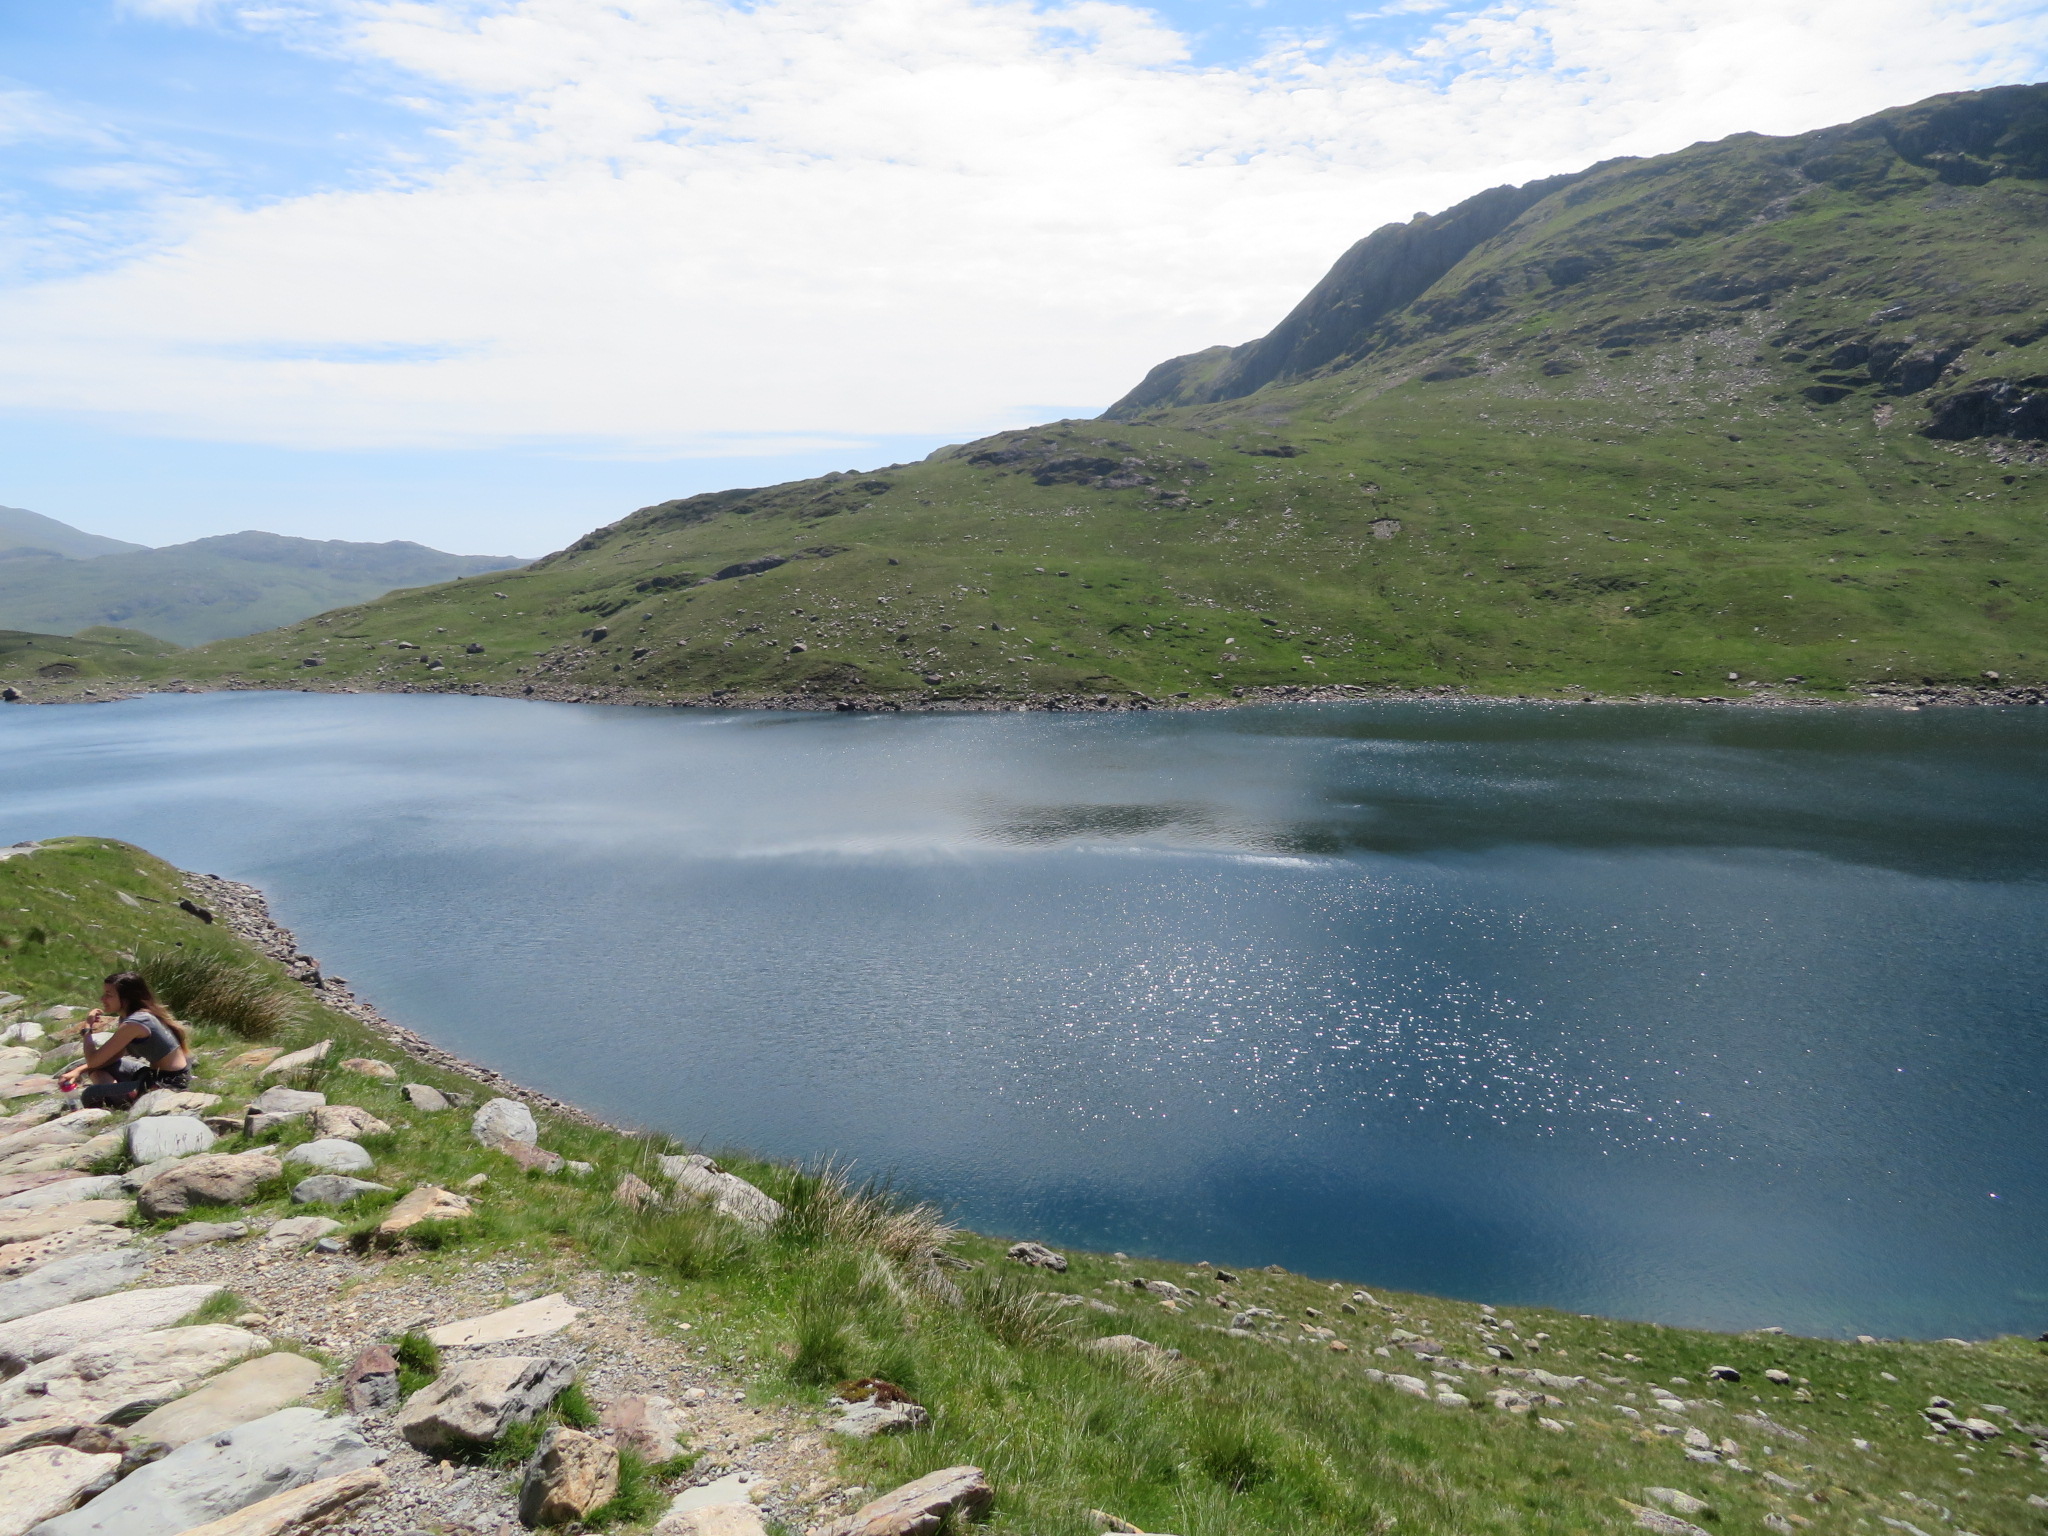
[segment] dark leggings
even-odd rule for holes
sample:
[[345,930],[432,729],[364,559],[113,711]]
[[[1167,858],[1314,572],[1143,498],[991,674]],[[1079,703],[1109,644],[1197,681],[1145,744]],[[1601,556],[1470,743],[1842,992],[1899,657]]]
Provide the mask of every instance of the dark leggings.
[[160,1088],[183,1091],[188,1088],[191,1080],[189,1067],[165,1070],[150,1067],[132,1075],[117,1075],[113,1081],[83,1084],[80,1096],[81,1108],[117,1108],[131,1106],[144,1093]]

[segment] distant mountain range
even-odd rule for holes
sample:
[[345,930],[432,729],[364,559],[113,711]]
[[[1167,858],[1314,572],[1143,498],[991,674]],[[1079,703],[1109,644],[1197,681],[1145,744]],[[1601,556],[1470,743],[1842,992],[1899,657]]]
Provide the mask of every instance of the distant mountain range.
[[370,601],[390,592],[523,565],[518,558],[450,555],[412,542],[365,543],[297,538],[250,530],[156,549],[87,533],[32,511],[0,507],[0,628],[65,636],[102,625],[131,630],[186,646],[254,633],[292,623],[338,606]]

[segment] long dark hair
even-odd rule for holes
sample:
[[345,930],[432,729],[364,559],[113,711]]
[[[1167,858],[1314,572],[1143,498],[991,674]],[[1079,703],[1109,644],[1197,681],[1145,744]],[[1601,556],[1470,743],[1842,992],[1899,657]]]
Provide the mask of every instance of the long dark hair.
[[189,1049],[189,1034],[185,1026],[175,1018],[167,1007],[158,1000],[148,982],[140,973],[125,971],[105,977],[105,984],[115,989],[123,1019],[137,1011],[147,1011],[175,1035],[182,1049]]

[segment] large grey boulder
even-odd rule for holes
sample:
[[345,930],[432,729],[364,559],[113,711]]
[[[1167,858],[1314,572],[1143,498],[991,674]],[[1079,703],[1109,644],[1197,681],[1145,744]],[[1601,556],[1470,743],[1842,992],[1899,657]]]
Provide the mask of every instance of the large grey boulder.
[[38,1240],[17,1242],[0,1246],[0,1278],[14,1278],[28,1273],[67,1254],[133,1245],[136,1235],[124,1227],[109,1225],[87,1225],[73,1228]]
[[141,1094],[130,1109],[128,1117],[131,1121],[157,1115],[194,1115],[217,1104],[220,1096],[216,1094],[160,1088]]
[[372,1465],[381,1458],[357,1432],[351,1419],[331,1419],[310,1407],[290,1407],[225,1432],[193,1441],[137,1471],[82,1508],[37,1526],[35,1536],[176,1536],[284,1492]]
[[367,1170],[374,1166],[374,1157],[354,1141],[337,1138],[328,1138],[305,1143],[295,1147],[286,1153],[283,1160],[286,1165],[309,1167],[324,1173],[351,1174]]
[[451,1107],[451,1101],[438,1090],[424,1084],[407,1084],[402,1087],[403,1093],[413,1108],[426,1112],[445,1111]]
[[0,1282],[0,1324],[65,1305],[105,1295],[124,1287],[141,1276],[146,1258],[139,1248],[133,1246],[79,1252],[57,1258],[16,1279]]
[[363,1194],[389,1192],[391,1186],[337,1174],[318,1174],[299,1181],[291,1191],[292,1202],[299,1204],[323,1203],[330,1204],[343,1204]]
[[166,1158],[181,1157],[211,1150],[217,1139],[213,1131],[201,1120],[191,1115],[152,1115],[130,1122],[127,1128],[127,1149],[130,1158],[138,1164],[149,1164]]
[[0,1210],[18,1210],[39,1209],[71,1202],[121,1198],[124,1180],[118,1175],[69,1177],[23,1190],[0,1199]]
[[138,1206],[152,1220],[181,1215],[196,1206],[239,1205],[251,1199],[262,1184],[282,1173],[278,1159],[262,1153],[212,1154],[189,1157],[147,1182],[138,1193]]
[[674,1180],[677,1198],[709,1204],[718,1212],[760,1231],[772,1225],[784,1213],[781,1204],[745,1180],[722,1170],[711,1158],[699,1155],[663,1156],[659,1160],[662,1171]]
[[479,1108],[472,1117],[472,1133],[476,1140],[487,1146],[502,1141],[522,1142],[530,1146],[537,1144],[538,1128],[531,1110],[524,1104],[512,1099],[498,1098],[489,1101]]
[[324,1106],[311,1112],[311,1121],[316,1135],[321,1138],[357,1139],[364,1136],[388,1134],[393,1129],[390,1125],[359,1106],[342,1104]]
[[114,1482],[123,1457],[118,1453],[89,1454],[58,1445],[42,1445],[0,1458],[0,1536],[22,1536],[40,1522],[74,1508],[86,1495]]
[[862,1507],[859,1511],[824,1528],[821,1536],[931,1536],[956,1515],[963,1521],[974,1518],[990,1505],[994,1492],[980,1469],[969,1464],[942,1469],[904,1485]]
[[85,1345],[168,1327],[196,1310],[224,1288],[217,1284],[195,1284],[133,1291],[72,1303],[0,1325],[0,1377],[12,1376],[36,1364]]
[[161,1329],[83,1346],[39,1363],[0,1384],[0,1424],[64,1414],[81,1422],[99,1422],[129,1417],[179,1396],[216,1371],[269,1348],[269,1340],[241,1328],[209,1325]]
[[252,1100],[248,1107],[251,1112],[265,1115],[290,1116],[307,1114],[328,1104],[323,1092],[299,1090],[274,1085]]
[[426,1452],[484,1444],[496,1440],[511,1423],[528,1421],[552,1402],[573,1378],[574,1366],[568,1361],[542,1357],[508,1356],[470,1361],[445,1369],[435,1381],[413,1394],[393,1422],[409,1443]]
[[174,1448],[264,1417],[308,1395],[326,1372],[320,1363],[295,1354],[281,1352],[250,1359],[212,1378],[196,1390],[157,1408],[129,1428],[129,1438],[136,1443],[156,1442]]

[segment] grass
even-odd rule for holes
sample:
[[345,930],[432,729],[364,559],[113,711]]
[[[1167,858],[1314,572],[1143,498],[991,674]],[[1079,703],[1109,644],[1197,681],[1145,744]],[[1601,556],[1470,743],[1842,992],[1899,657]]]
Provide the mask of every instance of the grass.
[[438,1348],[425,1335],[417,1332],[408,1332],[393,1342],[391,1348],[398,1365],[398,1387],[401,1401],[437,1379],[442,1369]]
[[294,1015],[296,999],[278,989],[275,978],[258,966],[218,953],[179,947],[147,950],[137,956],[136,968],[148,977],[156,993],[181,1020],[215,1025],[245,1040],[267,1040],[287,1027]]
[[[817,1410],[840,1382],[873,1377],[899,1386],[931,1413],[929,1432],[839,1447],[844,1477],[880,1488],[962,1461],[983,1466],[999,1491],[988,1536],[1096,1536],[1093,1509],[1183,1536],[1557,1536],[1626,1531],[1646,1486],[1679,1487],[1715,1505],[1711,1529],[1746,1532],[1795,1515],[1814,1536],[1883,1536],[1891,1519],[1935,1531],[1927,1499],[1976,1536],[2038,1536],[2048,1468],[2015,1427],[1989,1443],[1929,1435],[1918,1410],[1937,1394],[1968,1414],[2001,1404],[2021,1423],[2048,1423],[2048,1351],[2032,1340],[1851,1342],[1762,1334],[1726,1335],[1533,1308],[1506,1308],[1518,1362],[1595,1380],[1539,1414],[1570,1423],[1562,1433],[1490,1405],[1484,1392],[1517,1380],[1461,1377],[1476,1406],[1452,1412],[1369,1380],[1364,1370],[1431,1372],[1393,1343],[1395,1330],[1428,1334],[1475,1363],[1489,1334],[1476,1303],[1379,1291],[1354,1303],[1350,1283],[1268,1271],[1236,1274],[1154,1259],[1071,1252],[1064,1276],[1010,1264],[1006,1238],[966,1232],[830,1167],[798,1169],[735,1155],[720,1161],[786,1203],[786,1219],[758,1235],[697,1209],[631,1210],[610,1193],[625,1172],[649,1178],[671,1142],[542,1117],[542,1144],[598,1168],[588,1179],[526,1174],[469,1138],[466,1115],[414,1113],[390,1082],[341,1070],[345,1057],[402,1058],[358,1023],[307,1004],[271,1043],[337,1042],[311,1084],[398,1127],[375,1144],[379,1178],[401,1190],[420,1180],[454,1188],[481,1171],[477,1218],[443,1228],[441,1248],[405,1250],[394,1263],[431,1280],[487,1258],[509,1294],[559,1288],[590,1267],[640,1274],[644,1304],[745,1385],[750,1401]],[[78,1000],[120,950],[233,943],[176,909],[174,872],[138,850],[105,840],[66,839],[0,864],[0,906],[12,935],[39,926],[45,939],[0,950],[0,986],[40,1004]],[[201,1084],[234,1102],[259,1086],[255,1068],[226,1069],[245,1044],[218,1024],[197,1029]],[[605,1518],[620,1532],[642,1526],[686,1465],[634,1469]],[[1799,1486],[1687,1461],[1658,1419],[1736,1441],[1745,1462]],[[1182,1355],[1178,1361],[1105,1355],[1086,1346],[1111,1334],[1135,1334]],[[1275,1331],[1240,1338],[1218,1330],[1249,1305],[1283,1315]],[[1195,1294],[1181,1311],[1131,1287],[1131,1279],[1169,1280]],[[1681,1420],[1659,1413],[1647,1388],[1672,1382],[1696,1407]],[[408,1390],[430,1379],[432,1352],[398,1341]],[[475,1083],[408,1061],[406,1079],[474,1093]],[[497,1447],[506,1467],[530,1455],[545,1422]],[[280,1180],[249,1214],[297,1214]],[[580,1393],[559,1400],[550,1422],[589,1422]],[[281,1150],[311,1135],[295,1124],[264,1145]],[[344,1210],[365,1224],[396,1195]],[[1737,1368],[1740,1382],[1709,1381],[1710,1366]],[[1341,1353],[1305,1328],[1332,1328]]]
[[216,1292],[191,1313],[174,1325],[179,1327],[227,1324],[250,1310],[249,1304],[234,1292],[224,1289]]

